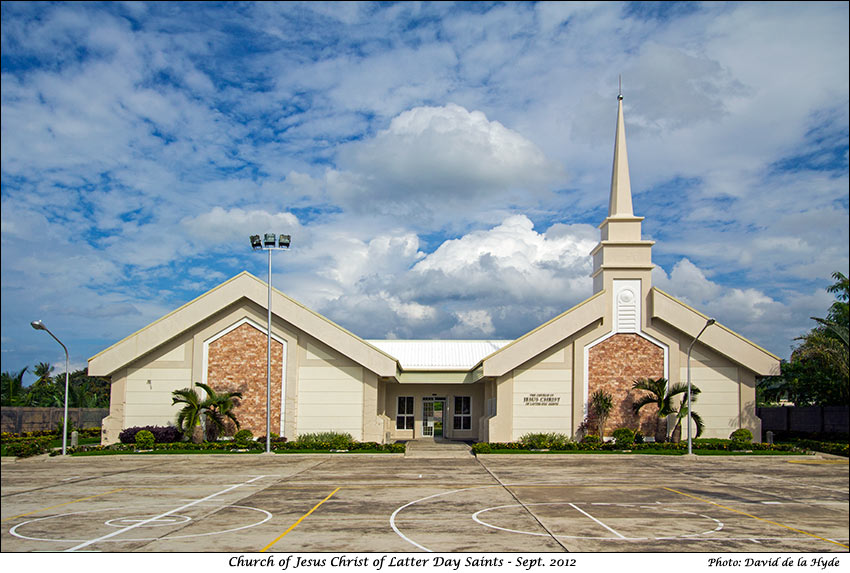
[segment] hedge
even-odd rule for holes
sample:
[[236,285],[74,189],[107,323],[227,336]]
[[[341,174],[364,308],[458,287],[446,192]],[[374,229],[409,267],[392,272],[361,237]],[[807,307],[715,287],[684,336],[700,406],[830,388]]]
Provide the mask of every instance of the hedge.
[[[567,442],[561,445],[547,448],[551,451],[623,451],[624,447],[613,442],[606,442],[602,443],[590,440],[579,442]],[[699,450],[741,451],[742,447],[740,442],[720,439],[716,440],[700,440],[692,442],[692,449]],[[500,450],[530,451],[535,449],[525,444],[514,442],[498,443],[477,443],[472,446],[473,453],[482,454]],[[633,451],[661,450],[668,451],[687,451],[687,441],[676,443],[668,442],[635,444],[628,446],[628,450]],[[792,445],[786,444],[746,443],[746,450],[793,452],[798,450]]]
[[170,443],[179,441],[183,438],[180,430],[173,426],[148,426],[138,427],[125,428],[119,435],[119,441],[124,444],[134,444],[136,440],[136,434],[141,431],[148,431],[153,435],[155,443]]

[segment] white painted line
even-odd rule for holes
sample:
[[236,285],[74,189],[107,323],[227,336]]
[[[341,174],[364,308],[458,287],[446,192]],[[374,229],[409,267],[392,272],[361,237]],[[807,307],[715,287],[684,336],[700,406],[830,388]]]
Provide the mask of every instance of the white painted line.
[[618,532],[605,524],[591,515],[577,507],[574,503],[569,503],[569,505],[578,511],[591,519],[595,522],[602,526],[622,539],[626,539],[626,537],[622,535]]
[[[808,484],[796,482],[792,483],[796,487],[804,487],[820,489],[846,494],[848,494],[848,489],[842,489],[832,488]],[[784,482],[787,483],[787,479],[763,475],[755,475],[752,477],[757,477],[767,479]]]
[[197,504],[208,500],[247,484],[262,478],[266,476],[258,476],[240,484],[233,485],[223,490],[164,513],[139,522],[114,532],[92,540],[87,541],[69,549],[64,552],[73,552],[93,544],[121,534],[146,524],[163,518]]
[[[224,505],[219,508],[234,508],[255,511],[265,515],[262,520],[233,528],[203,533],[179,535],[169,535],[165,537],[152,537],[130,538],[118,540],[114,539],[109,540],[105,542],[124,542],[155,541],[163,538],[168,540],[193,538],[226,534],[258,526],[272,519],[272,514],[265,510],[253,507],[234,505]],[[42,522],[42,526],[47,521],[65,518],[69,516],[95,513],[107,511],[115,511],[127,509],[118,507],[114,508],[107,508],[62,514],[35,519],[23,522],[10,529],[9,533],[19,538],[35,541],[70,543],[81,543],[85,541],[80,539],[33,537],[20,533],[18,529],[37,522]],[[56,550],[49,550],[49,552],[56,552]]]
[[784,502],[776,501],[763,501],[760,503],[764,504],[775,505],[780,505]]
[[479,489],[501,487],[500,485],[486,485],[447,491],[435,494],[412,501],[396,509],[392,514],[389,521],[392,529],[404,540],[413,545],[426,552],[434,552],[430,549],[417,543],[402,533],[396,525],[395,521],[398,514],[406,508],[420,502],[439,497],[473,489]]

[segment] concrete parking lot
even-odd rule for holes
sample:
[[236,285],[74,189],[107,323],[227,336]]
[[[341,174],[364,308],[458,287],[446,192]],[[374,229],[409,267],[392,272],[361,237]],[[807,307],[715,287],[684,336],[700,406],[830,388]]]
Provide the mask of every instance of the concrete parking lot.
[[68,551],[143,552],[538,552],[848,552],[848,460],[819,456],[708,457],[548,455],[471,456],[460,453],[447,457],[405,457],[398,455],[169,455],[2,459],[2,552]]

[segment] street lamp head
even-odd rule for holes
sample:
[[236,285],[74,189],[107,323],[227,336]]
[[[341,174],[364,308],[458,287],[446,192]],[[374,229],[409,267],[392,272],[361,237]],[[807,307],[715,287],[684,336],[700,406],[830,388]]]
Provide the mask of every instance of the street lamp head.
[[267,248],[273,248],[275,245],[275,235],[270,233],[266,233],[264,236],[264,246]]
[[712,318],[711,318],[707,320],[706,325],[707,326],[711,326],[709,325],[715,324],[716,320]]
[[278,236],[278,246],[281,248],[289,248],[291,239],[290,235],[282,234]]
[[250,238],[251,245],[254,250],[257,250],[262,248],[262,243],[259,235],[251,235]]
[[31,325],[34,329],[39,330],[47,330],[46,326],[45,326],[41,320],[31,321]]

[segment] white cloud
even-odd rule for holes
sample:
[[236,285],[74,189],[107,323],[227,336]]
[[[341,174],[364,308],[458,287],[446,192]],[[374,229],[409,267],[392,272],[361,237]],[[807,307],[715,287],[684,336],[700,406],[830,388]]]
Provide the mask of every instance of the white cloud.
[[395,117],[387,128],[371,139],[351,144],[340,151],[340,164],[346,171],[333,177],[330,195],[345,206],[358,210],[376,210],[399,214],[427,214],[436,218],[454,216],[446,212],[449,207],[467,209],[463,216],[475,218],[474,209],[491,209],[493,204],[502,205],[507,201],[533,202],[529,195],[538,197],[562,176],[560,167],[547,159],[539,148],[520,134],[505,127],[497,121],[489,121],[483,113],[450,104],[440,107],[417,107]]

